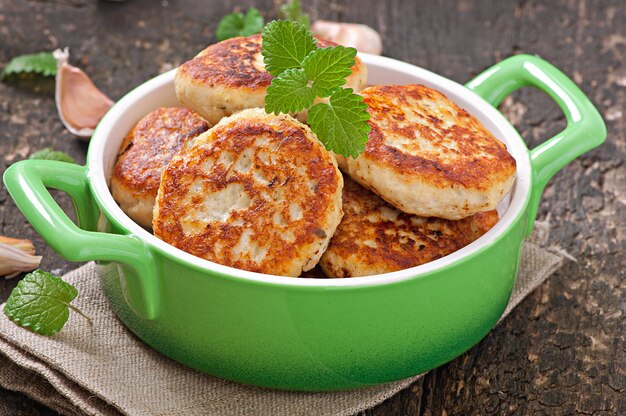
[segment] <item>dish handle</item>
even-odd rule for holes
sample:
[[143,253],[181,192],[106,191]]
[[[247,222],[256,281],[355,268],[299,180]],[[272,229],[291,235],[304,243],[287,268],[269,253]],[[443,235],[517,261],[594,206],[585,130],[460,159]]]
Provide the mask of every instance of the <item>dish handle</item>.
[[[127,302],[136,313],[146,319],[154,319],[158,316],[159,296],[154,258],[143,242],[134,236],[95,232],[99,210],[92,198],[87,180],[86,167],[59,161],[35,160],[25,160],[13,164],[5,171],[3,179],[8,191],[18,207],[35,229],[55,251],[67,260],[80,262],[94,260],[118,262],[130,267],[125,269],[123,286]],[[47,188],[57,189],[66,193],[72,198],[77,215],[79,225],[74,224],[53,199]]]
[[532,171],[532,183],[527,234],[532,231],[542,193],[549,180],[560,170],[574,159],[603,143],[606,137],[606,129],[603,119],[592,103],[576,85],[558,69],[546,61],[534,56],[526,55],[516,55],[505,60],[486,70],[465,85],[495,107],[508,95],[521,87],[532,86],[546,93],[556,102],[563,112],[567,121],[566,129],[529,151]]

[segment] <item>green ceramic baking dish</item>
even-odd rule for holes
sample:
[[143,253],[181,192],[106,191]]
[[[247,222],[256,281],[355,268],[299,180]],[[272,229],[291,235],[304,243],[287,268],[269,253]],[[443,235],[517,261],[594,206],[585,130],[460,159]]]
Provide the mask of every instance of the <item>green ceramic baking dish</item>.
[[[369,84],[395,84],[420,83],[438,89],[475,116],[507,146],[517,163],[517,177],[511,194],[498,206],[501,218],[497,225],[481,238],[453,254],[421,266],[389,274],[349,279],[298,279],[258,274],[222,266],[190,255],[164,243],[130,220],[115,203],[106,185],[120,144],[128,130],[143,116],[157,107],[178,105],[173,88],[173,70],[156,77],[127,94],[104,117],[90,142],[86,167],[59,162],[27,160],[13,164],[3,175],[6,186],[21,211],[48,243],[65,258],[72,261],[98,260],[102,283],[114,311],[133,333],[158,351],[193,368],[222,378],[255,385],[292,390],[332,390],[356,388],[401,379],[434,368],[462,354],[487,334],[503,313],[516,277],[523,240],[531,230],[542,191],[550,178],[567,163],[605,141],[606,130],[600,115],[583,93],[555,67],[537,57],[522,55],[511,57],[487,70],[464,86],[412,65],[383,57],[360,55],[369,68]],[[506,95],[523,86],[537,87],[555,100],[567,117],[567,128],[530,152],[517,132],[495,108]],[[74,199],[79,225],[75,225],[57,205],[46,188],[64,190]]]

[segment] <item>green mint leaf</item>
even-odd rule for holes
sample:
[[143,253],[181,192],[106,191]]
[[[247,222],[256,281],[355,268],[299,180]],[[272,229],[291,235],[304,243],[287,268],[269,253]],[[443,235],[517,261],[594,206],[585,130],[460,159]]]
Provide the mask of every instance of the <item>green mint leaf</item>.
[[348,48],[341,46],[316,49],[303,60],[304,75],[312,82],[313,93],[318,97],[325,97],[329,96],[338,88],[345,84],[347,78],[351,73],[351,68],[354,64],[354,57],[356,56],[357,50],[353,48]]
[[63,152],[55,150],[51,148],[46,148],[33,152],[29,157],[29,159],[52,160],[59,161],[77,164],[76,160],[69,155]]
[[40,52],[42,53],[23,55],[13,58],[4,68],[0,76],[0,80],[10,74],[31,73],[38,73],[45,76],[52,76],[56,74],[56,61],[51,52]]
[[247,10],[245,17],[242,13],[236,12],[224,16],[219,23],[216,32],[216,38],[220,41],[235,37],[242,36],[246,37],[261,32],[264,26],[264,19],[259,10],[253,7]]
[[282,19],[294,21],[303,25],[308,29],[310,29],[310,20],[308,14],[302,12],[301,4],[300,0],[292,0],[280,6],[280,14]]
[[309,85],[309,81],[305,75],[303,69],[288,69],[272,80],[271,84],[267,90],[267,95],[265,101],[265,109],[267,113],[284,113],[297,112],[309,107],[313,104],[315,97],[313,90]]
[[4,314],[18,325],[43,335],[51,335],[60,331],[69,317],[69,313],[70,303],[78,294],[77,289],[56,276],[38,269],[26,275],[13,290],[4,307]]
[[239,36],[244,25],[244,18],[242,13],[234,12],[223,17],[218,24],[216,31],[216,37],[218,41],[222,41],[231,38]]
[[369,114],[361,96],[353,93],[352,89],[340,89],[331,95],[329,103],[318,103],[309,110],[307,121],[312,130],[327,149],[347,157],[356,157],[364,151],[370,129],[368,122]]
[[261,33],[264,27],[265,22],[263,17],[258,9],[252,7],[248,9],[248,10],[244,19],[244,26],[241,32],[241,36],[245,37],[250,36],[254,34]]
[[276,76],[280,75],[283,71],[293,68],[301,68],[305,57],[311,52],[317,48],[317,42],[304,25],[295,22],[282,20],[274,20],[266,25],[263,31],[263,36],[262,53],[267,70],[271,75]]

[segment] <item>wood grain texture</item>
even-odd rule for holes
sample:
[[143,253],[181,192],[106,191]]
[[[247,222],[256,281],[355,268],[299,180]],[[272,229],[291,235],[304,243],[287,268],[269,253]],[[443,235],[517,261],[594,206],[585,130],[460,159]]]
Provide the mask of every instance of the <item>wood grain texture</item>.
[[[568,165],[548,184],[538,216],[550,225],[550,243],[573,259],[528,298],[495,330],[468,352],[363,415],[445,415],[504,414],[513,415],[626,414],[626,344],[625,340],[626,276],[626,121],[626,8],[621,0],[489,1],[440,1],[363,0],[359,2],[312,0],[303,5],[313,17],[365,23],[380,31],[384,40],[384,54],[424,67],[459,82],[466,82],[482,70],[515,53],[538,54],[570,75],[598,107],[606,120],[609,133],[606,144]],[[214,40],[214,30],[220,17],[234,8],[255,5],[269,17],[276,17],[276,1],[132,0],[124,3],[78,0],[0,2],[0,63],[16,55],[70,46],[72,63],[80,65],[111,98],[116,99],[146,79],[182,63]],[[40,148],[48,146],[65,151],[83,163],[87,147],[64,130],[55,112],[52,81],[14,80],[0,85],[0,170]],[[532,147],[561,130],[565,122],[557,106],[536,90],[521,90],[505,100],[501,108]],[[77,266],[58,257],[36,234],[1,187],[0,192],[0,234],[32,239],[44,259],[42,267],[60,274]],[[0,415],[50,415],[57,414],[16,393],[0,390]],[[15,281],[0,281],[0,300],[5,300]],[[71,200],[58,193],[57,198],[64,210],[71,210]]]

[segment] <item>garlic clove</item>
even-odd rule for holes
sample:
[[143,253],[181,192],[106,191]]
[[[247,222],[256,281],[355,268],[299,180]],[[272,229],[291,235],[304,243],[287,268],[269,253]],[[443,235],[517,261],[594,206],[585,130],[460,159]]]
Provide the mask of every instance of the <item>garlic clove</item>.
[[25,239],[9,238],[11,237],[0,236],[0,243],[10,245],[13,247],[32,255],[35,253],[35,248],[33,244],[30,240]]
[[38,267],[43,257],[34,255],[35,249],[31,241],[0,236],[0,276],[5,276],[5,278],[11,278],[16,276],[20,273],[34,270]]
[[313,34],[342,45],[356,48],[360,52],[368,53],[378,55],[382,54],[382,40],[378,32],[366,25],[349,23],[342,23],[325,20],[317,20],[312,24],[311,29]]
[[57,69],[55,91],[55,97],[58,113],[65,127],[72,133],[82,138],[90,138],[97,124],[114,102],[100,91],[86,74],[80,69],[68,64],[69,54],[68,47],[63,50],[57,49],[52,53],[57,62]]

